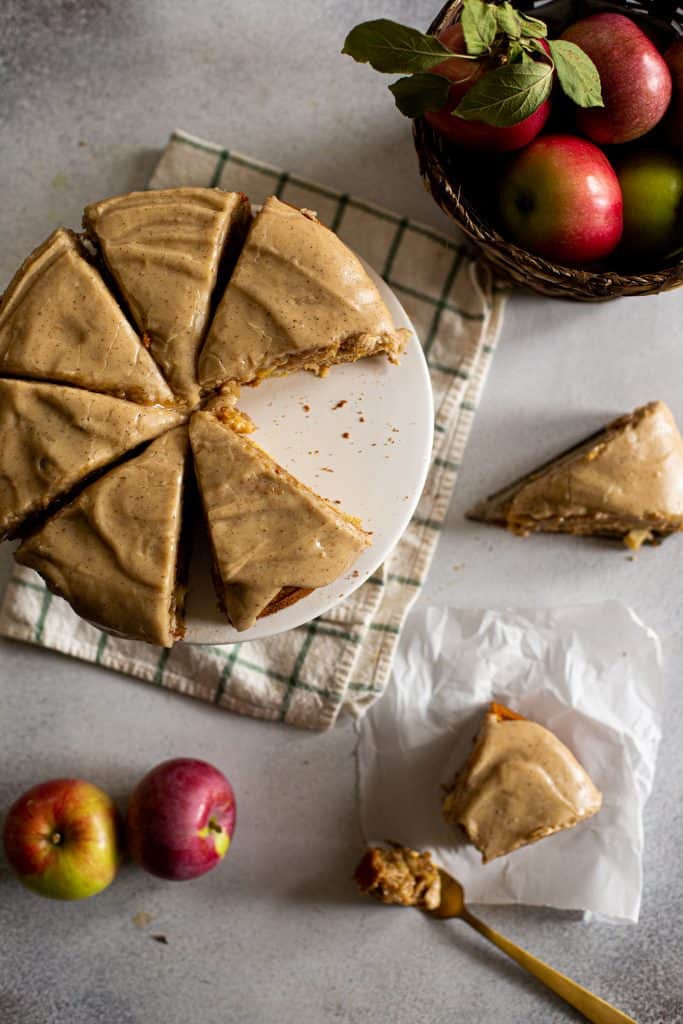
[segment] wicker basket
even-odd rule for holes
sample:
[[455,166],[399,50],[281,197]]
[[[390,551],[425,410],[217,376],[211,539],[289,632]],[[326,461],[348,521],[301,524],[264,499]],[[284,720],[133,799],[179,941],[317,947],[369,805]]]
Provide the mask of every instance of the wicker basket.
[[[494,226],[495,212],[485,207],[484,188],[490,193],[497,167],[496,157],[469,156],[442,137],[421,117],[414,122],[414,140],[419,159],[420,171],[426,186],[438,204],[479,248],[501,277],[543,294],[583,301],[602,301],[620,296],[653,294],[683,285],[683,259],[658,271],[635,274],[609,269],[583,270],[552,263],[506,240]],[[527,10],[547,21],[553,34],[557,34],[570,21],[599,9],[622,11],[662,35],[665,39],[683,33],[683,22],[677,18],[676,3],[619,0],[609,3],[577,3],[572,0],[548,0],[528,5]],[[449,0],[427,30],[434,35],[458,20],[462,6],[461,0]]]

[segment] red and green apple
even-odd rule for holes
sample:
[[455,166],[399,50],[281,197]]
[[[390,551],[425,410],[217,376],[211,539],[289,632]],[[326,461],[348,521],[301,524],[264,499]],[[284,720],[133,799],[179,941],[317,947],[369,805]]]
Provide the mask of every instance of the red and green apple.
[[501,177],[499,200],[501,219],[511,239],[523,247],[552,261],[572,265],[597,261],[610,254],[618,244],[622,233],[622,194],[616,174],[604,153],[590,141],[567,134],[541,135],[513,158]]
[[120,863],[118,814],[111,798],[95,785],[80,779],[67,778],[51,780],[33,787],[23,794],[8,811],[4,827],[4,846],[9,863],[23,884],[40,895],[63,900],[78,900],[97,894],[113,881]]
[[214,868],[227,853],[235,827],[236,815],[235,795],[229,782],[220,771],[205,761],[189,758],[177,758],[159,764],[142,779],[132,794],[127,811],[127,838],[129,852],[142,867],[158,877],[179,881],[195,878]]
[[602,12],[581,19],[567,28],[561,38],[576,44],[591,58],[599,73],[604,107],[577,108],[574,115],[578,129],[590,139],[602,145],[622,143],[637,139],[649,131],[663,118],[670,101],[672,89],[671,75],[664,59],[653,43],[631,19],[619,13]]
[[[466,148],[491,152],[509,152],[522,148],[537,136],[547,122],[551,109],[549,100],[543,101],[532,114],[515,124],[501,127],[493,126],[477,120],[468,120],[453,115],[453,111],[466,93],[489,69],[487,62],[456,57],[433,67],[432,73],[446,77],[453,83],[449,90],[447,103],[439,110],[425,112],[424,117],[441,134],[455,143]],[[457,55],[466,53],[462,24],[455,24],[442,31],[437,38]]]

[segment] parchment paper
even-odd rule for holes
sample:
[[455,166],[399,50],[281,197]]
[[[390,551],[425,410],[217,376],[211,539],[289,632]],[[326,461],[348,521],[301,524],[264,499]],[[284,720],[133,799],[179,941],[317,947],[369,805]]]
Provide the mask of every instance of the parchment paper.
[[[470,903],[520,903],[586,911],[637,922],[642,888],[643,808],[652,787],[659,739],[662,690],[661,650],[657,636],[624,603],[609,601],[599,604],[558,609],[489,611],[431,607],[417,610],[408,620],[387,694],[366,715],[361,724],[358,753],[361,823],[367,842],[380,843],[389,839],[420,849],[431,849],[435,859],[462,882]],[[462,839],[460,830],[441,821],[441,789],[467,757],[488,702],[494,699],[547,726],[574,752],[603,794],[603,808],[593,819],[482,866],[480,854]]]

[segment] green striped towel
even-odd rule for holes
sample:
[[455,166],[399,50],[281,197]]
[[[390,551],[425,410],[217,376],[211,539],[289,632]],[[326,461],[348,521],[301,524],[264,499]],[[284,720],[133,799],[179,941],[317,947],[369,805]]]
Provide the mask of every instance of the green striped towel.
[[243,191],[257,204],[272,192],[295,205],[311,208],[355,251],[378,269],[404,305],[421,338],[430,367],[435,403],[435,440],[429,477],[413,520],[387,562],[351,596],[320,618],[278,637],[226,646],[202,647],[179,644],[169,651],[108,636],[75,616],[65,602],[50,595],[34,572],[16,566],[0,609],[0,633],[82,658],[241,713],[313,729],[332,726],[342,708],[359,713],[380,696],[386,687],[401,627],[426,577],[446,514],[474,415],[498,337],[504,299],[494,288],[488,272],[458,241],[361,200],[327,188],[181,132],[173,133],[149,184],[158,188],[182,185],[214,186]]

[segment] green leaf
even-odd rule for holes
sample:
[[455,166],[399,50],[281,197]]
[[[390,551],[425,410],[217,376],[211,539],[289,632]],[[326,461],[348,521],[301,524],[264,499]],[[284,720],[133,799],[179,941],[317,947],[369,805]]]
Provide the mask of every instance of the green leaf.
[[416,73],[411,76],[402,78],[388,87],[394,96],[396,104],[401,113],[410,118],[417,118],[427,111],[438,110],[446,104],[451,83],[448,79],[435,74],[425,73]]
[[522,35],[531,38],[543,38],[547,37],[547,25],[542,20],[531,17],[520,12],[517,12],[520,23]]
[[469,89],[453,113],[467,120],[479,120],[496,127],[510,126],[518,123],[533,113],[550,94],[553,77],[553,67],[544,62],[531,61],[504,65],[486,74]]
[[587,54],[577,45],[567,40],[549,40],[548,44],[554,63],[560,85],[564,92],[580,107],[603,107],[600,78],[597,68]]
[[379,19],[358,24],[349,32],[341,52],[350,56],[358,62],[368,63],[377,71],[388,73],[409,73],[426,71],[454,55],[434,36],[426,35],[416,30],[387,19]]
[[508,63],[513,64],[529,57],[522,43],[517,40],[512,40],[508,49]]
[[461,18],[467,53],[473,56],[478,56],[488,52],[495,38],[497,31],[496,9],[493,5],[482,0],[464,0]]
[[521,32],[521,24],[519,15],[512,5],[507,1],[495,8],[495,12],[498,29],[505,34],[511,39],[515,40],[520,38]]

